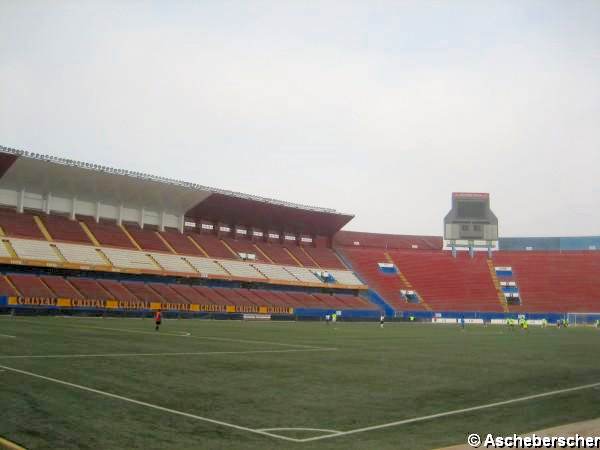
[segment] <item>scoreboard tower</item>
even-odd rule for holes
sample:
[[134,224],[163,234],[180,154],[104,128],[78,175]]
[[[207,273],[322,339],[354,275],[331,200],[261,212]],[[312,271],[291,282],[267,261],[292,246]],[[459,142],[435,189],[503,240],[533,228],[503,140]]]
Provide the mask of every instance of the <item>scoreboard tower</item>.
[[493,248],[497,247],[498,235],[498,220],[495,214],[490,210],[490,199],[488,193],[477,193],[456,192],[452,193],[452,207],[444,220],[444,231],[445,247],[451,247],[453,256],[456,256],[457,249],[468,249],[472,258],[476,249],[487,249],[489,258]]

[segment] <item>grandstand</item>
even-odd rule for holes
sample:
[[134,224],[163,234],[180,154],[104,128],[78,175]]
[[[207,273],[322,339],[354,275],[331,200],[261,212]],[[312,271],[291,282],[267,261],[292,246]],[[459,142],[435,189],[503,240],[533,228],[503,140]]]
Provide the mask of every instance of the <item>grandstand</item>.
[[[453,208],[446,218],[448,236],[393,235],[341,230],[353,217],[330,209],[306,206],[216,189],[185,182],[4,148],[0,153],[0,264],[0,306],[15,308],[41,307],[79,310],[76,300],[86,300],[110,313],[161,310],[200,315],[218,312],[233,316],[250,312],[315,317],[336,311],[349,318],[374,318],[381,311],[392,317],[416,316],[422,318],[471,316],[498,318],[524,313],[545,314],[552,320],[567,312],[600,311],[600,238],[497,238],[497,220],[490,210],[488,194],[453,193]],[[460,252],[460,241],[460,229],[467,239],[484,238],[473,229],[487,217],[490,221],[486,254],[467,244],[469,252]],[[480,217],[464,219],[465,210]],[[510,268],[508,276],[497,268]]]
[[[600,316],[600,282],[600,238],[497,238],[497,220],[489,208],[489,194],[453,193],[453,211],[446,216],[444,236],[385,234],[342,230],[353,216],[329,209],[293,204],[184,182],[3,148],[0,154],[0,313],[4,314],[0,345],[13,338],[14,346],[3,345],[0,372],[8,371],[10,381],[1,398],[20,412],[14,416],[33,424],[29,430],[9,421],[0,434],[38,447],[81,448],[88,441],[101,442],[100,448],[158,448],[167,445],[194,448],[288,448],[285,444],[314,446],[297,448],[349,448],[359,432],[356,448],[398,448],[397,443],[408,436],[406,448],[427,448],[460,441],[475,419],[480,427],[493,421],[516,430],[530,425],[564,423],[563,411],[580,407],[584,418],[595,417],[596,402],[586,398],[598,384],[594,371],[586,371],[593,342],[581,333],[561,336],[561,344],[539,326],[526,343],[527,334],[482,327],[457,336],[455,327],[441,326],[463,318],[471,323],[505,323],[507,318],[528,317],[532,324],[562,320],[590,324]],[[533,398],[571,393],[565,407],[553,412],[542,400],[534,404],[536,420],[491,409],[490,405],[519,403],[532,398],[530,385],[534,383]],[[129,319],[150,316],[159,309],[166,319],[199,318],[220,320],[166,320],[160,334],[150,330],[148,321]],[[394,322],[429,322],[431,327],[388,325],[383,329],[350,322],[378,320],[382,314]],[[524,379],[534,350],[540,361],[558,361]],[[104,430],[111,426],[111,436],[79,425],[79,417],[91,417]],[[93,403],[72,399],[66,387],[99,396]],[[70,438],[40,434],[47,422]],[[323,326],[315,321],[334,315],[347,324]],[[162,436],[160,443],[144,439],[149,425]],[[182,419],[164,424],[153,415],[158,411]],[[43,396],[21,377],[43,380]],[[487,410],[464,421],[460,413]],[[125,415],[121,402],[140,408]],[[489,370],[503,360],[507,370]],[[445,419],[425,426],[432,416]],[[186,433],[184,420],[194,421]],[[294,419],[281,411],[294,410]],[[465,218],[460,211],[480,216]],[[231,431],[215,433],[214,426]],[[119,364],[105,363],[119,357]]]
[[328,209],[298,205],[210,188],[194,184],[4,148],[0,154],[0,262],[2,266],[0,294],[4,308],[39,307],[80,310],[80,299],[110,313],[159,310],[203,315],[207,312],[234,315],[248,313],[322,316],[333,311],[358,317],[374,317],[379,310],[364,294],[368,288],[344,264],[332,247],[332,236],[353,217]]

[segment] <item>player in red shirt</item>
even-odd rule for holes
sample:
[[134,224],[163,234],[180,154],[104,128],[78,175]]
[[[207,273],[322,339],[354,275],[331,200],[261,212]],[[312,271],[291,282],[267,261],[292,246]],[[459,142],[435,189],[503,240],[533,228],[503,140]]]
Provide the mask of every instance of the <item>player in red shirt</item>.
[[158,331],[161,324],[162,316],[162,314],[160,310],[157,310],[155,314],[155,331]]

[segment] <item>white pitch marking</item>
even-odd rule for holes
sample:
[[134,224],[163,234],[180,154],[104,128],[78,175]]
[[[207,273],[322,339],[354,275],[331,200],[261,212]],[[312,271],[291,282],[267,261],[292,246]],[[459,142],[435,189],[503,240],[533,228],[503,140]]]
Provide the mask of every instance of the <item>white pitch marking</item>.
[[421,417],[403,420],[345,431],[334,434],[301,439],[301,442],[306,442],[319,440],[365,432],[407,424],[424,421],[437,418],[455,415],[500,406],[561,394],[571,392],[599,387],[600,382],[591,384],[584,385],[527,396],[478,406],[460,409]]
[[[310,348],[315,349],[320,347],[298,344],[291,344],[265,341],[253,340],[249,340],[230,338],[206,336],[188,336],[196,339],[200,339],[221,341],[236,342],[256,344],[265,344],[292,347]],[[148,331],[126,329],[103,327],[90,327],[78,326],[78,328],[98,329],[116,331],[136,333],[158,335],[165,335],[178,337],[182,337],[182,334],[168,333],[159,333]]]
[[[220,341],[235,342],[255,344],[266,344],[280,346],[301,348],[314,349],[320,349],[321,347],[309,345],[284,343],[254,340],[249,340],[230,338],[206,336],[185,336],[180,334],[151,331],[136,330],[116,328],[78,325],[71,325],[62,328],[73,328],[92,329],[116,331],[143,334],[149,334],[157,336],[189,337],[195,339],[211,340]],[[21,322],[25,322],[40,325],[40,322],[21,320]],[[59,326],[56,324],[52,324],[52,326]]]
[[79,354],[35,355],[0,355],[0,359],[45,359],[74,358],[110,357],[134,357],[157,356],[186,356],[222,354],[249,354],[272,353],[314,352],[329,351],[336,351],[338,348],[320,348],[316,349],[295,349],[273,350],[259,350],[237,351],[225,351],[203,352],[182,352],[160,353],[126,353],[104,354]]
[[258,430],[261,431],[287,431],[285,430],[294,431],[298,430],[301,431],[315,431],[329,433],[337,434],[341,433],[341,432],[337,430],[325,429],[317,428],[295,427],[283,427],[279,428],[265,428]]
[[189,332],[180,332],[181,335],[186,337],[191,336],[191,333]]
[[122,396],[80,385],[30,372],[14,368],[8,366],[0,365],[0,368],[17,373],[44,380],[86,391],[146,407],[206,422],[243,431],[293,442],[300,442],[300,440],[279,435],[238,425],[213,419],[176,410],[156,405],[142,401]]
[[0,334],[0,337],[12,338],[16,338],[16,336],[3,334]]

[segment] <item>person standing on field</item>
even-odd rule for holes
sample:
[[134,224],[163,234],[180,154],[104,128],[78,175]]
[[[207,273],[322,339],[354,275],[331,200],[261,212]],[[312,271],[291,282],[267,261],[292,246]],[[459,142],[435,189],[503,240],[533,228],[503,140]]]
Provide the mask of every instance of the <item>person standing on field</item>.
[[154,317],[155,321],[155,331],[159,331],[159,328],[161,324],[162,320],[162,314],[160,310],[157,310]]

